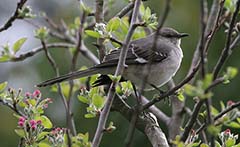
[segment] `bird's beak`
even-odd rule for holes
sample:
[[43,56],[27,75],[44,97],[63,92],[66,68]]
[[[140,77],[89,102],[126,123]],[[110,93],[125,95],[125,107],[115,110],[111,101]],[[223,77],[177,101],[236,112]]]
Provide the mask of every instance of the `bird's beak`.
[[185,33],[180,33],[179,38],[181,38],[189,36],[189,34]]

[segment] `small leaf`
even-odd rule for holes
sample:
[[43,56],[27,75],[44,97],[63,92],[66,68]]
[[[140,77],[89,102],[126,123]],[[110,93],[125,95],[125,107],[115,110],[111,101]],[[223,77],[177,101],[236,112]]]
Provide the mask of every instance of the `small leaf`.
[[206,144],[203,143],[199,146],[202,147],[210,147]]
[[178,99],[182,102],[186,99],[185,98],[183,94],[181,93],[177,95]]
[[96,117],[96,115],[91,113],[87,113],[89,114],[85,114],[84,117],[87,118],[92,118]]
[[227,74],[229,78],[229,79],[233,79],[237,74],[238,73],[238,69],[234,67],[228,67],[227,70]]
[[225,142],[226,146],[227,147],[232,147],[234,144],[235,146],[236,140],[234,139],[230,138]]
[[42,122],[43,127],[44,125],[44,128],[48,129],[52,128],[52,123],[49,119],[49,118],[43,115],[42,116],[36,117],[35,120],[41,120]]
[[31,104],[32,106],[36,106],[37,102],[35,99],[30,99],[28,100],[29,104]]
[[119,28],[121,21],[118,17],[115,17],[111,19],[108,23],[106,27],[106,30],[109,32],[117,30]]
[[238,128],[236,129],[240,128],[240,124],[236,122],[231,122],[225,125],[228,126],[232,128]]
[[197,95],[197,91],[196,93],[197,90],[196,87],[189,84],[187,84],[184,86],[184,90],[187,95],[192,96],[196,96]]
[[22,46],[25,42],[27,39],[28,38],[22,38],[20,39],[14,43],[13,48],[14,53],[17,53]]
[[5,62],[10,60],[10,56],[8,55],[4,55],[0,57],[0,62]]
[[38,140],[44,139],[43,138],[47,135],[51,133],[49,132],[41,132],[38,136]]
[[209,125],[207,128],[207,130],[211,135],[216,136],[219,134],[220,130],[221,129],[213,125]]
[[92,30],[86,30],[85,33],[89,36],[96,38],[100,38],[101,36],[99,33]]
[[211,112],[215,117],[218,113],[219,115],[219,112],[216,108],[212,106],[211,108]]
[[18,136],[23,137],[25,136],[25,133],[23,129],[16,129],[14,130]]
[[104,105],[104,98],[101,96],[97,94],[95,94],[92,99],[92,101],[94,105],[94,107],[95,105],[97,109],[101,109]]
[[78,95],[78,100],[82,102],[82,103],[89,104],[89,100],[85,97],[80,95]]
[[151,15],[151,11],[149,7],[147,7],[145,11],[145,15],[144,13],[145,18],[149,18]]
[[52,146],[45,142],[42,142],[38,143],[37,147],[52,147]]
[[7,86],[8,82],[2,82],[4,83],[0,83],[0,92],[3,92]]
[[213,75],[211,74],[207,74],[204,79],[203,82],[202,89],[206,90],[204,89],[208,88],[208,86],[212,83]]

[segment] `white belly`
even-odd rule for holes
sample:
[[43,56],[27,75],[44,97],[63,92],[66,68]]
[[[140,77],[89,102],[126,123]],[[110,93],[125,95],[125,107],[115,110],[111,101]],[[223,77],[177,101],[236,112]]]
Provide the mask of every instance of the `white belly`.
[[[148,64],[141,66],[130,67],[126,69],[123,76],[130,80],[139,87],[140,87],[144,84],[145,86],[144,90],[148,90],[155,89],[150,85],[156,85],[154,86],[160,87],[169,81],[175,74],[180,66],[181,60],[181,58],[176,64],[176,60],[173,60],[169,57],[170,58],[166,59],[162,62],[153,64],[150,68],[150,71],[148,66]],[[147,75],[147,79],[143,84],[145,75]]]

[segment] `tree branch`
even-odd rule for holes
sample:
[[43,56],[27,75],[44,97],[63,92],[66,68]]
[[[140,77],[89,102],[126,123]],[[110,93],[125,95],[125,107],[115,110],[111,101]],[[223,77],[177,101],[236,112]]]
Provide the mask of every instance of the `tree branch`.
[[8,29],[10,27],[11,27],[13,22],[17,19],[21,19],[23,18],[19,17],[19,10],[23,8],[24,4],[28,1],[26,0],[20,0],[17,4],[17,6],[14,13],[13,14],[6,22],[0,29],[0,33],[1,32]]
[[[222,116],[236,108],[240,106],[240,101],[239,101],[234,104],[228,107],[217,115],[215,116],[213,120],[216,121],[222,117]],[[200,133],[201,131],[205,129],[207,125],[206,124],[205,122],[204,124],[202,124],[200,128],[196,131],[196,134]]]
[[238,0],[236,4],[236,8],[231,19],[231,20],[227,36],[227,38],[226,42],[225,47],[222,52],[220,57],[215,67],[214,66],[213,75],[213,79],[216,79],[222,67],[229,56],[230,54],[231,56],[231,48],[232,34],[233,30],[237,17],[240,7],[240,0]]
[[[92,147],[98,147],[101,141],[103,135],[103,131],[105,127],[106,123],[112,103],[114,99],[115,93],[115,87],[117,84],[117,82],[113,82],[110,87],[108,93],[106,102],[104,107],[102,111],[98,122],[98,126],[93,140]],[[125,66],[125,62],[128,48],[129,48],[129,44],[134,31],[137,26],[135,25],[138,14],[138,12],[141,0],[136,0],[134,6],[133,12],[133,16],[131,21],[129,30],[127,35],[124,41],[121,51],[118,63],[117,68],[115,72],[115,76],[123,75],[122,74]]]

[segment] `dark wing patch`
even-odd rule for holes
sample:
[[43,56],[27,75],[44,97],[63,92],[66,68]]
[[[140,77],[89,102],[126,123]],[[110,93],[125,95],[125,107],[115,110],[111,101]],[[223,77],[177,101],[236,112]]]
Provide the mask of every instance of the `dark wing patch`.
[[[140,47],[135,44],[130,44],[130,46],[127,52],[126,63],[127,65],[136,64],[145,64],[149,62],[149,61],[154,62],[159,62],[165,59],[168,55],[165,53],[164,53],[157,51],[149,49],[149,50],[144,49],[144,46]],[[97,65],[96,64],[96,68],[114,66],[116,66],[118,62],[120,55],[121,49],[117,49],[119,50],[115,50],[111,51],[108,55],[106,55],[102,63]]]
[[[97,79],[92,85],[94,87],[100,86],[103,85],[109,85],[113,82],[112,81],[108,75],[100,75]],[[122,76],[119,82],[123,82],[126,81]]]

